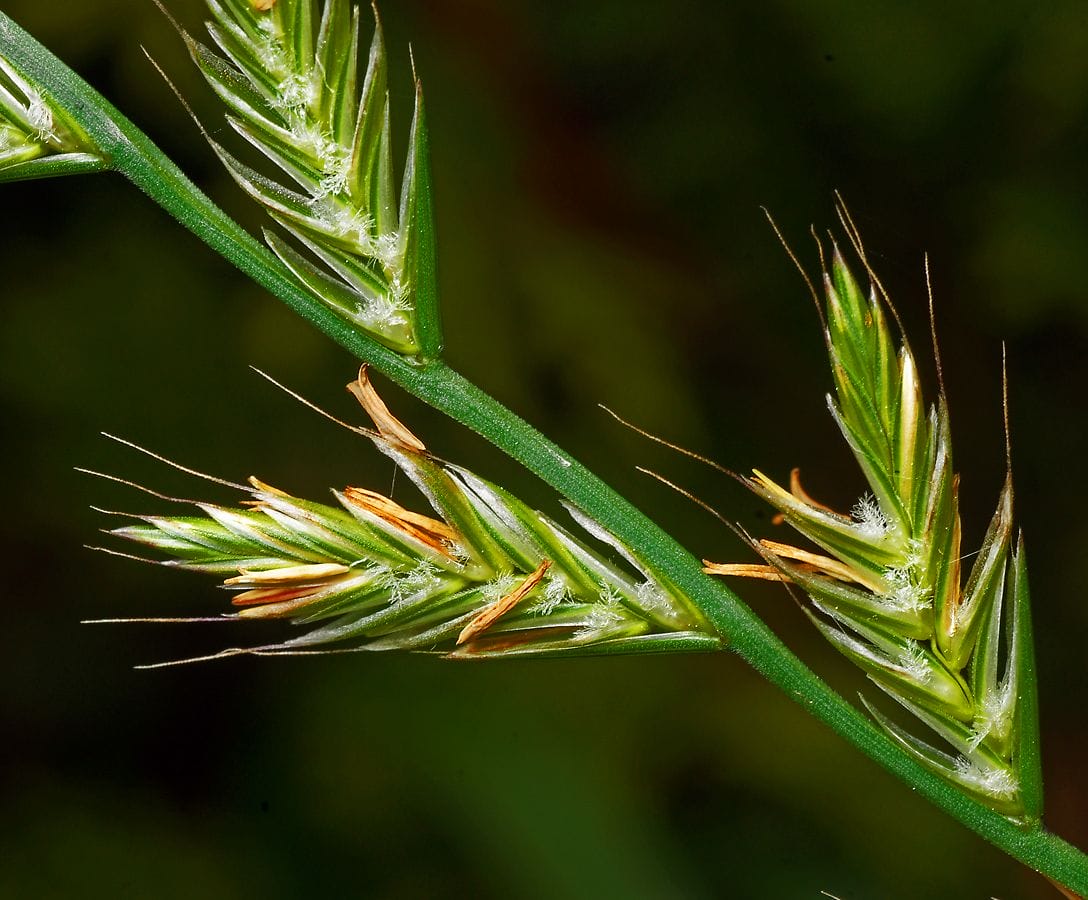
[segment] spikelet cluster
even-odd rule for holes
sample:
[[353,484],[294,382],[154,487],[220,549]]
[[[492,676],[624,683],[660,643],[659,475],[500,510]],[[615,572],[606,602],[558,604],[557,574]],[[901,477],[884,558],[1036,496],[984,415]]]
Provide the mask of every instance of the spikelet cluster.
[[[958,504],[959,477],[953,471],[948,409],[942,388],[935,404],[924,406],[914,355],[905,340],[896,340],[888,315],[895,312],[872,271],[847,213],[841,209],[843,223],[873,282],[865,293],[836,246],[823,274],[824,326],[834,385],[828,407],[870,487],[849,515],[835,512],[807,495],[795,470],[788,490],[757,469],[746,484],[778,511],[782,520],[822,550],[818,553],[771,540],[751,541],[764,560],[760,565],[707,564],[708,573],[783,580],[808,594],[810,619],[828,640],[907,713],[897,718],[921,724],[939,740],[924,739],[866,699],[866,706],[889,735],[920,762],[1005,814],[1038,818],[1040,794],[1033,680],[1033,662],[1023,539],[1013,527],[1011,473],[1007,474],[992,520],[976,555],[963,552]],[[974,556],[968,572],[963,561]]]
[[375,423],[376,430],[360,429],[413,480],[434,508],[436,516],[415,513],[382,494],[352,486],[334,493],[338,506],[309,502],[250,478],[247,500],[237,509],[198,502],[195,515],[144,517],[111,533],[167,555],[164,564],[217,575],[234,595],[226,620],[281,619],[296,625],[301,633],[278,643],[222,651],[219,655],[296,653],[335,649],[428,651],[463,657],[612,653],[718,649],[721,643],[701,617],[671,586],[645,569],[635,553],[572,507],[575,522],[624,558],[621,565],[499,487],[462,468],[434,458],[418,438],[388,411],[363,369],[350,388]]
[[0,182],[42,177],[76,171],[99,169],[104,163],[85,134],[60,107],[49,102],[38,89],[19,73],[10,63],[0,56]]
[[269,246],[308,289],[353,324],[386,345],[405,354],[438,352],[430,178],[422,91],[417,80],[414,115],[399,197],[395,187],[385,49],[378,15],[364,73],[360,81],[360,13],[348,0],[326,0],[318,20],[312,0],[282,0],[270,5],[245,0],[209,0],[207,29],[216,50],[181,32],[190,53],[206,80],[228,107],[228,125],[279,171],[273,179],[240,161],[218,142],[208,139],[235,181],[266,210],[293,240],[265,231]]

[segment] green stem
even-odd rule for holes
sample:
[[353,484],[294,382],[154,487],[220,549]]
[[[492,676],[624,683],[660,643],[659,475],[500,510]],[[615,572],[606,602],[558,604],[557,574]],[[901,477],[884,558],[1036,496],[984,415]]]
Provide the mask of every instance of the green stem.
[[115,170],[128,178],[186,227],[311,323],[414,395],[490,440],[631,546],[638,547],[641,557],[688,596],[737,653],[810,713],[950,815],[1004,851],[1073,891],[1088,895],[1088,856],[1038,825],[1022,826],[969,798],[907,757],[866,717],[807,668],[730,589],[701,573],[701,564],[639,510],[508,409],[441,362],[415,364],[365,336],[299,287],[273,255],[211,202],[145,135],[59,60],[0,12],[0,53],[37,85],[46,99],[64,109],[82,127]]

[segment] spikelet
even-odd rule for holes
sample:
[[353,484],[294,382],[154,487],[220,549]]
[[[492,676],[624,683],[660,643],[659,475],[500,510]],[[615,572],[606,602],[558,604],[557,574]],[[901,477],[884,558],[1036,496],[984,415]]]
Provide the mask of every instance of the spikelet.
[[634,552],[572,508],[575,520],[626,558],[620,566],[540,512],[533,511],[509,493],[462,468],[434,458],[419,439],[391,414],[370,383],[365,366],[350,387],[378,429],[362,431],[414,481],[434,508],[437,517],[408,510],[388,497],[355,486],[334,492],[338,507],[299,499],[251,478],[248,499],[237,509],[198,502],[195,516],[150,516],[110,532],[170,557],[164,564],[218,575],[233,594],[231,619],[284,619],[301,628],[302,634],[279,643],[224,651],[223,655],[297,653],[319,649],[408,650],[438,652],[457,657],[584,654],[720,649],[720,639],[674,587],[647,571]]
[[873,283],[866,295],[835,246],[823,279],[825,335],[835,389],[827,403],[870,488],[849,515],[834,512],[805,494],[795,469],[789,490],[756,469],[747,486],[775,508],[783,520],[824,551],[823,555],[773,541],[752,541],[764,564],[705,565],[710,574],[772,578],[798,586],[811,600],[810,618],[825,637],[914,719],[939,737],[938,747],[899,724],[866,699],[865,704],[890,737],[923,764],[1001,812],[1034,820],[1042,814],[1027,581],[1022,537],[1013,531],[1011,472],[1007,472],[997,508],[967,577],[963,577],[957,474],[953,472],[948,410],[942,386],[935,405],[924,406],[914,357],[905,339],[897,341],[887,316],[894,311],[869,265],[848,213],[840,207],[840,218]]
[[360,82],[360,14],[348,0],[325,0],[319,21],[311,0],[288,0],[259,4],[246,0],[208,0],[208,32],[218,52],[181,31],[189,52],[207,82],[228,107],[227,122],[279,171],[281,178],[273,179],[240,161],[216,140],[208,140],[236,182],[292,237],[292,242],[269,230],[265,232],[267,243],[306,288],[358,328],[400,353],[434,356],[440,351],[427,133],[421,85],[416,81],[415,108],[399,200],[395,187],[385,49],[378,15],[363,78]]
[[57,175],[97,170],[104,167],[104,161],[87,136],[59,105],[53,103],[13,66],[0,55],[0,182],[47,177]]

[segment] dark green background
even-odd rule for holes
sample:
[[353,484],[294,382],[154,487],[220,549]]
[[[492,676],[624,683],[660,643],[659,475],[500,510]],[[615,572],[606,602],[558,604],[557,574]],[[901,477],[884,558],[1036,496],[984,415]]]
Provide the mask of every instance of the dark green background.
[[[223,596],[207,581],[85,551],[109,522],[88,505],[153,512],[153,501],[72,471],[81,464],[190,496],[206,489],[97,435],[114,431],[194,466],[236,479],[253,473],[292,492],[321,498],[328,486],[390,487],[390,463],[250,373],[255,364],[336,413],[357,416],[343,390],[355,362],[270,299],[114,175],[0,188],[0,373],[5,461],[3,626],[0,630],[0,895],[35,897],[820,897],[1053,897],[1050,887],[912,795],[730,656],[456,665],[421,657],[356,656],[303,660],[239,660],[149,673],[130,667],[248,640],[237,626],[78,626],[80,617],[218,612]],[[670,0],[384,2],[401,149],[410,103],[409,41],[428,90],[440,233],[441,281],[450,360],[647,509],[699,555],[743,559],[740,544],[712,518],[633,471],[649,464],[756,530],[771,531],[764,512],[740,487],[618,428],[596,408],[599,401],[740,471],[756,464],[779,478],[800,464],[815,495],[847,507],[863,487],[822,403],[829,380],[812,305],[758,210],[767,205],[810,265],[807,226],[833,224],[832,189],[842,189],[926,360],[922,251],[931,252],[968,540],[977,545],[1001,482],[1000,341],[1008,341],[1018,510],[1031,547],[1049,824],[1088,845],[1085,567],[1088,338],[1088,10],[1079,2],[985,4]],[[254,228],[259,223],[140,51],[146,45],[214,129],[217,109],[161,16],[145,0],[3,0],[3,7],[117,103],[220,202]],[[432,448],[556,512],[554,497],[481,441],[390,388],[387,397]],[[851,696],[865,681],[821,642],[781,590],[741,584],[743,595],[814,668]],[[194,30],[202,17],[198,0],[170,4]]]

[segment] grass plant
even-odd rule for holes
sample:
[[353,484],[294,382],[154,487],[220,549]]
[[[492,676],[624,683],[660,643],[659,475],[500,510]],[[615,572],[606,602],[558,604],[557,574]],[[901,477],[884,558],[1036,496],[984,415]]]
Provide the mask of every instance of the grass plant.
[[[831,512],[808,497],[797,483],[789,491],[758,472],[747,484],[824,553],[753,540],[764,561],[716,571],[779,578],[808,593],[813,623],[912,718],[938,735],[937,745],[869,703],[872,718],[839,695],[800,661],[732,591],[642,513],[537,431],[451,369],[442,359],[427,127],[420,83],[400,196],[394,186],[384,44],[377,23],[365,69],[361,64],[361,14],[344,0],[280,0],[209,0],[211,48],[182,33],[190,54],[226,107],[232,130],[269,162],[271,177],[213,140],[212,146],[237,183],[267,210],[277,228],[260,243],[221,211],[134,125],[2,12],[0,22],[0,180],[108,169],[121,173],[187,228],[373,369],[496,444],[558,491],[596,543],[584,541],[467,470],[440,460],[384,406],[364,369],[353,388],[376,428],[362,430],[423,488],[435,515],[414,512],[363,488],[339,492],[337,506],[301,501],[253,479],[239,508],[198,504],[199,514],[145,518],[116,532],[173,558],[175,564],[214,573],[236,592],[234,619],[283,618],[308,628],[300,638],[226,653],[288,653],[327,649],[426,649],[458,656],[731,649],[847,740],[965,825],[1069,890],[1088,894],[1088,857],[1043,828],[1032,641],[1023,543],[1012,529],[1010,479],[967,583],[961,580],[957,497],[943,397],[928,411],[922,403],[913,355],[905,341],[897,347],[884,298],[849,220],[844,223],[876,288],[867,297],[836,250],[827,269],[825,323],[835,385],[833,412],[873,491],[851,517]],[[612,550],[628,558],[623,568],[607,560]]]

